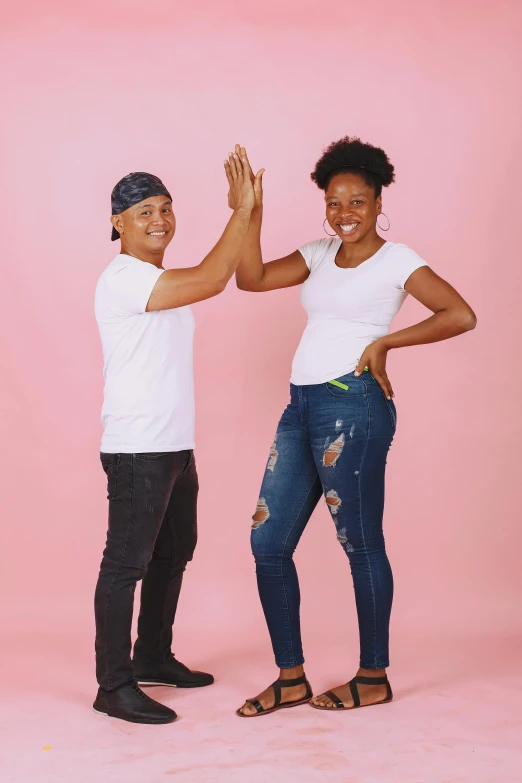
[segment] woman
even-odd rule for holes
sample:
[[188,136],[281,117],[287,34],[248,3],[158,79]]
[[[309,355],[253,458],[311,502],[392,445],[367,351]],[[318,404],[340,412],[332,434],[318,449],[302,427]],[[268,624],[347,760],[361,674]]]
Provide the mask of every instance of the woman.
[[[394,169],[383,150],[347,136],[327,147],[310,177],[325,194],[326,212],[324,227],[329,236],[309,243],[284,258],[263,264],[260,246],[262,215],[262,171],[255,177],[256,205],[251,218],[246,250],[235,276],[241,290],[261,292],[302,284],[301,299],[309,320],[293,361],[290,403],[282,415],[270,453],[252,528],[252,548],[255,559],[259,592],[280,674],[276,682],[236,712],[242,717],[253,717],[309,702],[318,709],[348,709],[391,701],[392,691],[386,675],[393,580],[382,531],[386,457],[397,426],[393,390],[385,369],[388,350],[449,339],[475,327],[477,317],[453,287],[436,275],[417,254],[404,245],[385,241],[377,231],[390,228],[382,209],[381,189],[394,181]],[[360,668],[352,680],[314,698],[304,672],[299,617],[300,594],[292,553],[321,495],[325,498],[337,530],[337,537],[348,557],[354,584],[360,636]],[[434,313],[418,324],[389,335],[390,323],[409,293]],[[238,146],[225,165],[229,182],[240,150]]]

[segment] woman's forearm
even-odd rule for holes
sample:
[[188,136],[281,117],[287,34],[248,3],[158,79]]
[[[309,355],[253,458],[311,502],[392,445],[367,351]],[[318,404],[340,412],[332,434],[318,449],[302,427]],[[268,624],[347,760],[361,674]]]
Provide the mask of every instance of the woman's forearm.
[[476,327],[476,316],[470,308],[454,308],[456,309],[443,310],[433,314],[432,316],[417,324],[395,332],[381,339],[387,349],[392,349],[416,345],[432,343],[452,338]]
[[260,240],[262,221],[262,214],[263,208],[261,206],[254,208],[251,214],[248,232],[245,242],[242,257],[236,272],[236,276],[237,286],[241,289],[249,290],[261,281],[264,272]]

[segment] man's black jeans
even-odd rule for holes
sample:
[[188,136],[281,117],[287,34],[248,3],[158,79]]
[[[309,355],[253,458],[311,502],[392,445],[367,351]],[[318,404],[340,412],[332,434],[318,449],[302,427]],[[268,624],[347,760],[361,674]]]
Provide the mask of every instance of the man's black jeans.
[[197,540],[197,507],[198,480],[193,451],[163,453],[113,454],[101,453],[101,460],[108,482],[109,516],[108,533],[95,594],[96,639],[95,643],[97,681],[104,691],[112,691],[134,680],[131,652],[131,628],[136,581],[143,579],[137,639],[134,649],[135,661],[151,664],[167,661],[171,655],[172,629],[186,563],[192,559]]

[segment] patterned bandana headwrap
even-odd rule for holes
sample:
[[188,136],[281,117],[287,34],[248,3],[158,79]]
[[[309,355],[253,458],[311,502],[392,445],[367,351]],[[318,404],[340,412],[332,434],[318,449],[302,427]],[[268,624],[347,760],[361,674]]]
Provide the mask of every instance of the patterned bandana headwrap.
[[[171,195],[158,177],[144,172],[135,172],[124,177],[117,183],[112,192],[111,199],[112,215],[120,214],[129,208],[144,200],[155,196],[164,195],[172,200]],[[112,241],[116,240],[120,238],[119,232],[113,227],[111,237]]]

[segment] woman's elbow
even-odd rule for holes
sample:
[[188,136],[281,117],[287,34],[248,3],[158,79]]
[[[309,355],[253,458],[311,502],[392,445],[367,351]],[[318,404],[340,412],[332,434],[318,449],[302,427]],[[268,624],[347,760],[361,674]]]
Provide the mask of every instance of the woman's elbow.
[[476,327],[477,323],[477,317],[473,310],[468,307],[460,313],[459,319],[460,325],[464,331],[471,331]]
[[239,290],[250,292],[254,292],[258,290],[255,286],[239,279],[238,279],[236,275],[236,285]]

